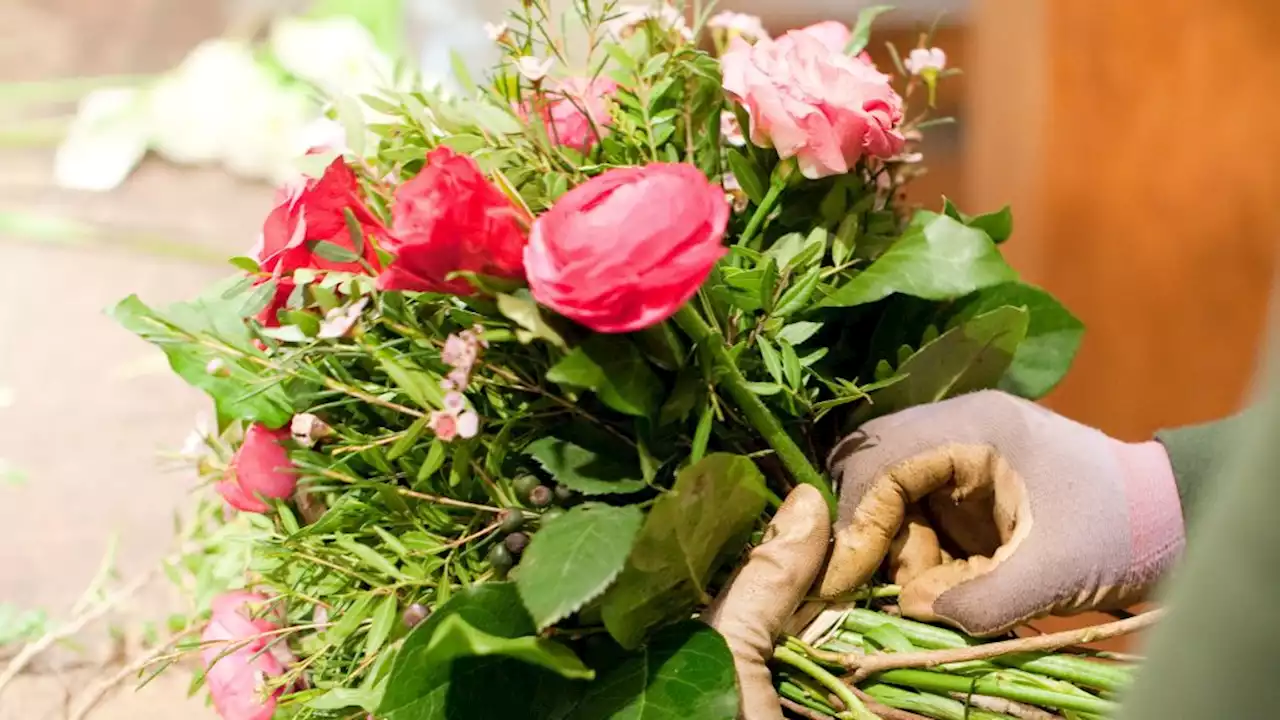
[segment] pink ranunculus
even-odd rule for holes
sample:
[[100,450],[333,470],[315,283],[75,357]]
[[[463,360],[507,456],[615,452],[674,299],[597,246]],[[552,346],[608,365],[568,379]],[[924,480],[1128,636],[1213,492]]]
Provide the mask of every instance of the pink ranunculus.
[[263,498],[283,499],[291,496],[296,486],[297,476],[286,449],[281,443],[292,436],[288,428],[273,430],[255,422],[246,430],[243,442],[232,458],[221,481],[217,485],[217,489],[227,503],[237,509],[248,512],[265,513],[270,508]]
[[797,31],[808,35],[820,41],[832,51],[843,54],[852,38],[852,33],[849,27],[843,23],[832,20],[821,22],[802,28]]
[[651,326],[668,318],[697,291],[716,261],[726,253],[722,241],[730,211],[722,188],[709,182],[692,164],[656,164],[610,170],[569,191],[535,222],[524,256],[531,293],[539,303],[594,330],[609,333],[631,332]]
[[795,157],[804,176],[813,179],[848,173],[864,154],[884,158],[898,154],[905,141],[898,127],[902,120],[902,101],[890,84],[890,78],[863,61],[832,48],[811,30],[792,31],[774,41],[765,40],[752,45],[738,39],[722,57],[725,89],[746,108],[751,120],[750,139],[756,146],[774,147],[783,159]]
[[527,217],[506,195],[487,178],[472,158],[442,145],[427,154],[427,163],[419,173],[396,189],[392,210],[393,230],[384,247],[397,255],[377,279],[380,289],[470,295],[476,290],[464,277],[450,277],[452,273],[463,271],[502,278],[519,279],[525,274],[521,263]]
[[270,601],[264,596],[244,591],[225,593],[214,600],[211,618],[202,635],[201,657],[206,670],[206,681],[216,710],[223,720],[270,720],[274,714],[277,698],[283,691],[282,687],[268,693],[264,681],[285,674],[284,664],[293,658],[283,643],[272,643],[273,637],[263,635],[278,629],[277,618],[253,618],[251,612]]
[[542,113],[549,137],[560,145],[586,153],[596,144],[598,139],[606,136],[613,122],[610,105],[618,87],[615,81],[606,77],[591,78],[575,77],[555,82],[549,89],[546,100],[546,107]]

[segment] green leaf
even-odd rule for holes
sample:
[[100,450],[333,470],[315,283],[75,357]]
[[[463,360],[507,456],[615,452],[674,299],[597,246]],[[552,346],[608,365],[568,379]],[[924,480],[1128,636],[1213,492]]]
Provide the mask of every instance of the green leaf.
[[558,720],[735,720],[739,710],[739,700],[732,656],[724,639],[713,629],[698,621],[686,621],[661,630],[638,652],[612,660],[611,669],[570,700],[556,715]]
[[398,600],[394,593],[384,596],[373,614],[373,619],[366,637],[365,648],[365,656],[370,657],[379,651],[388,638],[398,618]]
[[315,254],[324,259],[334,262],[349,263],[358,261],[361,257],[350,249],[329,241],[319,241],[314,244],[313,250]]
[[[242,297],[222,299],[212,292],[209,297],[192,302],[174,305],[163,315],[150,308],[135,296],[129,296],[110,310],[110,316],[128,330],[160,348],[166,355],[171,368],[188,383],[204,391],[213,399],[218,417],[258,422],[272,428],[283,427],[294,414],[291,403],[277,375],[261,376],[259,366],[241,358],[263,356],[252,344],[252,338],[240,312]],[[226,370],[221,373],[209,373],[209,362],[218,360]],[[229,352],[220,351],[223,346],[230,348]]]
[[1013,220],[1011,207],[1007,205],[1000,210],[972,217],[966,224],[987,234],[995,243],[1003,243],[1013,234]]
[[343,210],[344,219],[349,237],[352,243],[352,248],[356,256],[359,257],[363,255],[366,241],[364,229],[356,217],[353,210],[349,207],[344,207]]
[[540,631],[575,612],[605,591],[622,570],[644,517],[640,509],[634,506],[614,507],[597,503],[587,503],[573,508],[535,533],[521,560],[517,583],[521,598]]
[[802,344],[808,340],[822,327],[822,323],[807,321],[801,321],[786,325],[782,329],[777,332],[775,337],[779,340],[786,342],[793,346],[797,346]]
[[455,77],[464,91],[470,95],[474,95],[478,93],[478,88],[468,68],[465,60],[457,50],[450,48],[450,60],[451,68]]
[[761,396],[770,396],[782,392],[783,389],[780,384],[764,382],[748,382],[743,385],[752,392]]
[[759,350],[766,369],[773,378],[776,383],[783,384],[783,369],[782,360],[778,352],[766,338],[762,336],[758,338]]
[[846,54],[855,55],[861,52],[868,44],[873,23],[877,16],[894,9],[893,5],[878,5],[867,7],[859,12],[851,34],[851,38],[846,48]]
[[364,620],[368,619],[372,607],[376,597],[370,593],[362,596],[357,600],[341,615],[336,623],[328,628],[325,635],[325,641],[336,645],[341,643],[354,632]]
[[822,300],[820,307],[849,307],[874,302],[895,293],[933,300],[953,299],[983,288],[1015,280],[1017,275],[1007,264],[990,238],[982,231],[967,227],[949,216],[923,211],[916,215],[906,233],[865,270]]
[[626,648],[637,648],[651,630],[686,616],[698,604],[707,601],[706,586],[719,560],[741,548],[765,504],[766,494],[763,477],[751,459],[718,452],[680,472],[671,490],[658,499],[649,513],[626,566],[616,584],[605,594],[602,609],[605,627]]
[[1011,364],[1016,351],[1027,332],[1029,316],[1025,309],[1010,307],[1002,307],[993,311],[976,316],[949,330],[911,356],[898,369],[899,381],[870,394],[871,404],[863,407],[854,417],[858,423],[914,406],[931,403],[968,392],[996,387]]
[[1011,366],[999,383],[1000,389],[1031,399],[1042,397],[1054,388],[1069,369],[1081,344],[1085,329],[1084,324],[1052,296],[1040,288],[1021,283],[1009,283],[985,289],[961,301],[960,308],[952,323],[956,323],[1003,306],[1022,307],[1029,312],[1029,320],[1026,339],[1019,345]]
[[[590,678],[591,672],[566,648],[552,641],[534,637],[536,629],[513,583],[486,583],[461,590],[409,633],[394,660],[383,699],[375,715],[384,720],[456,720],[460,718],[537,717],[548,713],[535,710],[546,705],[548,696],[555,697],[568,685],[563,677]],[[501,692],[495,692],[494,680],[501,680]]]
[[443,407],[443,393],[438,380],[419,368],[411,368],[401,363],[401,359],[386,350],[376,350],[375,354],[379,364],[398,389],[406,395],[421,408],[427,410],[437,409]]
[[805,309],[808,305],[821,280],[822,267],[814,267],[784,292],[772,314],[774,317],[785,318]]
[[231,258],[229,262],[234,266],[249,273],[258,273],[260,269],[259,263],[254,258],[243,256],[237,256]]
[[397,578],[402,577],[400,570],[388,559],[369,546],[348,537],[343,536],[336,539],[334,543],[353,555],[365,565],[389,576]]
[[547,371],[546,378],[561,385],[586,389],[595,392],[602,402],[618,412],[639,417],[651,417],[657,410],[662,398],[663,388],[661,382],[641,353],[630,341],[617,336],[596,334],[577,347]]
[[715,415],[713,405],[709,402],[704,405],[697,424],[691,447],[689,460],[693,463],[699,462],[705,455],[708,445]]
[[431,419],[429,415],[420,418],[414,422],[388,450],[386,459],[391,462],[402,456],[414,447],[425,431]]
[[563,348],[567,347],[562,337],[548,324],[541,314],[540,307],[525,290],[512,294],[500,294],[496,295],[498,308],[502,315],[516,323],[523,330],[517,331],[517,336],[524,344],[536,338],[545,340],[558,347]]
[[683,368],[677,377],[674,389],[659,411],[659,425],[665,425],[675,422],[683,421],[693,409],[705,393],[706,384],[701,368],[691,363]]
[[743,154],[736,150],[730,150],[725,154],[731,171],[748,197],[754,204],[759,205],[766,196],[768,184],[766,180],[762,178],[755,165]]
[[601,438],[547,436],[534,441],[525,448],[524,452],[535,459],[557,482],[585,495],[628,494],[647,488],[635,453],[615,442],[608,442]]
[[486,132],[495,135],[511,135],[520,133],[523,128],[511,112],[485,101],[476,100],[458,102],[459,107],[469,113],[479,127]]

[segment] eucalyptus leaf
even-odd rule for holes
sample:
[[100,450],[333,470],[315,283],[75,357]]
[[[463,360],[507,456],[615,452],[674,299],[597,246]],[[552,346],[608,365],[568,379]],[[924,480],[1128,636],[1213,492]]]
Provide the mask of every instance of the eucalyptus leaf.
[[621,576],[603,598],[602,612],[605,626],[623,647],[638,648],[649,631],[686,616],[693,607],[708,600],[706,587],[719,559],[742,546],[764,506],[767,493],[761,473],[750,458],[717,452],[680,472],[671,490],[658,499],[650,511]]
[[573,613],[605,591],[622,570],[644,517],[637,506],[614,507],[597,503],[587,503],[572,508],[565,514],[539,529],[523,553],[516,582],[521,598],[540,631]]
[[932,300],[954,299],[983,288],[1015,280],[1017,275],[1007,264],[990,238],[984,233],[945,215],[920,211],[904,235],[861,273],[820,301],[820,307],[849,307],[874,302],[895,293]]

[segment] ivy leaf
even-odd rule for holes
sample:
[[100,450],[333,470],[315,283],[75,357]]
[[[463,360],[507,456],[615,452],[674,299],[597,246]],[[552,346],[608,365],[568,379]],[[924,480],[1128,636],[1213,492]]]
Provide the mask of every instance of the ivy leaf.
[[854,417],[854,422],[859,423],[917,405],[927,404],[972,391],[996,387],[1012,362],[1015,352],[1027,333],[1029,315],[1025,309],[1006,306],[974,317],[949,330],[911,355],[898,369],[900,380],[870,394],[871,404],[863,407]]
[[953,325],[1002,306],[1023,307],[1029,314],[1027,337],[1018,347],[1012,363],[999,385],[1000,389],[1031,399],[1042,397],[1054,388],[1067,372],[1081,344],[1085,329],[1084,324],[1047,292],[1034,286],[1021,283],[1008,283],[980,291],[962,301],[960,310],[952,320]]
[[[450,720],[460,717],[529,717],[530,710],[569,685],[564,677],[587,678],[592,674],[565,646],[535,636],[535,627],[513,583],[487,583],[463,589],[408,634],[394,660],[385,692],[376,715],[385,720]],[[494,692],[494,678],[502,678],[502,692]]]
[[[293,413],[291,401],[277,378],[260,376],[258,368],[242,358],[262,355],[252,344],[252,339],[240,311],[244,300],[242,296],[221,299],[219,291],[197,301],[173,305],[164,315],[149,307],[134,294],[126,298],[109,311],[112,318],[128,330],[161,349],[165,354],[172,369],[189,384],[206,392],[214,401],[218,417],[258,422],[272,428],[281,427],[288,423]],[[208,370],[212,361],[220,364],[223,370],[214,374]]]
[[713,629],[699,622],[690,620],[663,629],[640,651],[614,660],[612,668],[566,704],[554,717],[558,720],[734,720],[740,708],[732,656],[724,639]]
[[850,41],[846,47],[846,55],[858,55],[868,44],[873,23],[877,16],[894,9],[893,5],[877,5],[867,7],[859,12],[852,30]]
[[1011,207],[1007,205],[995,212],[974,216],[970,216],[960,211],[950,200],[944,196],[943,201],[943,210],[944,214],[970,227],[983,231],[997,244],[1005,242],[1013,233],[1013,220]]
[[641,510],[636,506],[614,507],[597,503],[588,503],[571,508],[565,515],[549,523],[534,534],[521,559],[517,588],[538,629],[542,630],[576,611],[605,591],[622,570],[644,517]]
[[640,352],[631,342],[617,337],[597,334],[592,336],[547,371],[546,378],[559,384],[591,390],[609,407],[625,414],[640,417],[651,417],[659,407],[663,390],[662,384]]
[[957,298],[983,288],[1016,280],[1016,274],[1003,258],[993,242],[984,232],[967,226],[948,216],[921,210],[915,217],[904,235],[861,273],[819,302],[822,307],[848,307],[874,302],[895,293],[932,300],[947,300]]
[[629,494],[647,488],[636,454],[615,441],[599,436],[591,436],[572,427],[555,435],[540,438],[527,445],[524,452],[535,459],[556,481],[584,495]]
[[651,630],[686,616],[697,604],[707,601],[705,586],[725,553],[739,550],[764,506],[766,495],[762,475],[750,458],[718,452],[680,472],[670,492],[662,496],[651,509],[625,567],[616,584],[604,596],[602,610],[605,626],[624,648],[637,648]]

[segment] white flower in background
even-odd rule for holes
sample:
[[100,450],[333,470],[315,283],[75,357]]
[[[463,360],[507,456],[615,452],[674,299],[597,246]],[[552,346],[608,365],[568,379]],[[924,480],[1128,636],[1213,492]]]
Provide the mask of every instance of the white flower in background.
[[393,62],[378,46],[374,37],[367,27],[349,16],[332,16],[320,19],[282,18],[273,25],[269,43],[272,52],[283,67],[290,73],[317,86],[329,94],[353,96],[373,93],[393,83]]
[[256,61],[248,44],[234,40],[214,39],[197,46],[175,70],[160,80],[150,93],[148,107],[153,129],[153,148],[174,162],[195,164],[213,162],[222,158],[229,144],[237,141],[231,134],[235,115],[241,112],[242,94],[246,88],[261,85],[267,73]]
[[651,5],[623,5],[618,7],[615,15],[602,26],[606,32],[616,39],[625,39],[639,26],[651,18],[659,28],[679,33],[685,40],[693,40],[693,34],[681,12],[665,2],[659,2]]
[[486,22],[484,25],[484,29],[489,39],[494,42],[501,42],[509,31],[509,27],[507,23],[503,22],[495,24]]
[[335,152],[344,154],[348,151],[345,127],[338,121],[328,117],[320,117],[312,120],[299,130],[293,144],[295,150],[300,156],[312,151],[325,152]]
[[904,68],[913,75],[922,75],[928,72],[937,73],[946,68],[946,54],[941,48],[933,47],[929,48],[916,48],[912,50],[904,62]]
[[229,141],[222,158],[227,169],[241,176],[264,179],[276,186],[296,175],[296,162],[309,149],[300,146],[299,138],[319,114],[319,106],[302,90],[282,86],[264,72],[262,79],[244,88],[237,101],[238,112],[230,118],[227,130]]
[[710,18],[707,23],[708,28],[724,31],[730,38],[736,35],[743,36],[753,41],[770,38],[769,33],[765,29],[760,17],[744,13],[729,11],[723,11]]
[[554,63],[554,58],[549,58],[542,60],[533,56],[523,56],[515,60],[515,65],[520,74],[530,81],[536,83],[541,82],[547,75],[550,71]]
[[94,91],[83,98],[67,135],[59,146],[55,156],[54,179],[59,186],[70,189],[96,191],[110,190],[120,185],[145,155],[151,138],[151,125],[148,117],[145,92],[135,88],[113,88]]

